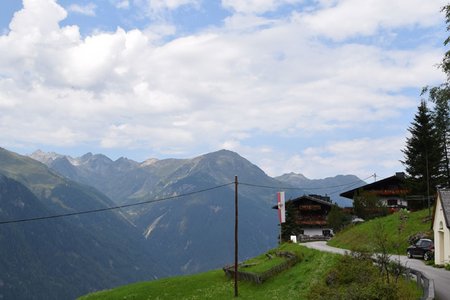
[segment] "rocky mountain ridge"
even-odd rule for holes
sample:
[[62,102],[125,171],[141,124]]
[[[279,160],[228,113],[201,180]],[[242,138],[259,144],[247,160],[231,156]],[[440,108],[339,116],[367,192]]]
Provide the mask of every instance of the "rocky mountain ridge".
[[[60,253],[61,265],[70,260],[62,249],[69,245],[79,250],[68,250],[76,257],[98,256],[95,270],[89,271],[89,276],[80,275],[90,269],[81,262],[73,263],[72,271],[80,280],[74,283],[72,293],[106,287],[106,283],[100,278],[109,278],[108,282],[117,286],[123,280],[148,280],[156,276],[188,274],[222,267],[233,261],[234,227],[234,176],[239,175],[239,254],[240,261],[257,255],[275,246],[277,242],[278,228],[277,214],[272,208],[276,201],[276,193],[283,187],[306,186],[307,178],[299,174],[273,178],[264,173],[259,167],[232,151],[222,150],[189,159],[151,159],[140,163],[123,157],[114,161],[103,155],[88,153],[78,158],[52,153],[36,152],[29,158],[0,148],[0,174],[24,186],[35,198],[41,205],[43,210],[36,209],[36,214],[50,214],[83,211],[126,204],[140,204],[119,211],[89,214],[60,220],[68,223],[66,237],[70,242],[58,235],[47,238],[44,232],[52,229],[46,227],[38,234],[52,241],[48,247],[50,253]],[[39,286],[41,280],[66,282],[67,278],[61,275],[56,279],[47,271],[30,282],[29,286]],[[37,239],[23,239],[14,247],[35,250],[42,246]],[[287,190],[288,199],[310,192],[299,188]],[[0,214],[0,219],[21,218],[21,210],[8,210],[15,212],[7,216]],[[9,252],[1,257],[10,261],[17,261],[13,252]],[[21,200],[19,193],[13,202],[15,206],[25,203],[25,207],[31,205]],[[9,233],[0,226],[0,239],[9,237]],[[84,277],[97,284],[90,286],[83,284]],[[80,254],[81,245],[90,245],[86,253]],[[7,202],[0,201],[0,211],[6,211]],[[43,267],[47,264],[42,258],[34,257]],[[21,267],[27,269],[27,261],[19,260]],[[12,281],[10,287],[17,287],[18,282]],[[104,271],[114,278],[102,275]],[[31,268],[33,273],[38,273],[37,269]],[[55,293],[55,299],[63,295]],[[293,180],[302,180],[301,184]],[[315,188],[314,193],[321,193]],[[346,178],[353,181],[353,177]]]

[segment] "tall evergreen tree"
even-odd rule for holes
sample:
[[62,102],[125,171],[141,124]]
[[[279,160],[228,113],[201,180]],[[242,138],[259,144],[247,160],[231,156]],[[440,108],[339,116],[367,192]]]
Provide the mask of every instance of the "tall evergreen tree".
[[[450,80],[450,50],[448,50],[444,55],[444,57],[440,66],[446,74],[447,76],[447,82],[446,86],[448,87],[448,84]],[[446,28],[447,32],[450,32],[450,4],[446,4],[442,9],[442,10],[445,14],[445,21],[447,25]],[[447,46],[450,42],[450,36],[444,41],[444,45]]]
[[[422,92],[422,95],[428,93],[428,99],[434,103],[433,118],[438,134],[438,138],[442,148],[442,159],[440,167],[441,179],[441,183],[443,186],[450,187],[450,106],[450,50],[447,50],[439,66],[444,71],[447,76],[446,82],[436,87],[425,87]],[[442,9],[445,14],[446,30],[450,33],[450,4],[446,4]],[[450,36],[444,40],[444,45],[448,46],[450,42]]]
[[429,98],[435,105],[433,112],[433,120],[437,131],[439,142],[442,146],[442,159],[440,169],[441,174],[442,178],[442,184],[447,187],[450,187],[450,109],[449,105],[450,93],[450,89],[441,86],[429,89]]
[[406,148],[402,150],[405,156],[405,160],[401,162],[405,165],[405,168],[412,191],[417,194],[424,195],[434,193],[437,186],[442,184],[442,175],[441,171],[442,155],[442,145],[439,140],[439,136],[431,113],[427,106],[425,101],[422,101],[415,116],[414,120],[408,130],[411,135],[406,142]]

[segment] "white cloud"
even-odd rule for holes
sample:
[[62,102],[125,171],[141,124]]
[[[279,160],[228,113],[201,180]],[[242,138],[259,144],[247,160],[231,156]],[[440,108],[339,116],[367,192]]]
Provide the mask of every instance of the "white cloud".
[[313,34],[320,34],[336,40],[341,40],[359,35],[366,36],[375,34],[380,29],[387,29],[399,27],[411,27],[418,26],[425,27],[439,24],[443,21],[439,10],[446,4],[445,0],[428,1],[416,0],[399,0],[395,1],[387,0],[340,0],[325,4],[326,9],[321,9],[311,14],[301,14],[297,16],[306,27],[307,25]]
[[275,176],[290,172],[302,173],[309,178],[323,178],[340,174],[354,174],[362,178],[367,177],[375,173],[380,177],[392,176],[397,171],[403,170],[403,167],[399,160],[403,157],[400,150],[404,147],[405,138],[402,136],[388,136],[381,138],[362,138],[349,140],[329,142],[322,146],[318,147],[309,147],[298,154],[292,155],[285,153],[277,153],[277,156],[272,156],[273,160],[266,162],[262,161],[263,166],[266,163],[270,175]]
[[[76,4],[72,4],[67,7],[68,12],[72,12],[84,15],[91,16],[95,16],[96,14],[95,10],[96,10],[97,7],[96,4],[92,3],[87,3],[89,4],[82,5]],[[123,1],[121,4],[123,5]]]
[[129,0],[118,0],[114,2],[115,7],[119,9],[128,9],[130,7],[130,3]]
[[154,20],[166,20],[168,14],[169,14],[173,11],[178,9],[182,7],[191,7],[196,9],[200,8],[201,0],[134,0],[134,4],[142,10],[146,15],[150,17]]
[[290,4],[294,4],[304,2],[303,0],[222,0],[222,6],[227,9],[230,9],[235,12],[239,13],[250,14],[259,14],[275,10],[279,7],[283,5]]
[[10,29],[16,33],[18,38],[25,36],[25,35],[32,36],[38,31],[43,34],[59,30],[58,22],[66,18],[67,12],[53,0],[23,0],[23,9],[15,13],[10,25]]
[[189,5],[197,6],[200,2],[197,0],[148,0],[149,7],[153,10],[157,11],[166,9],[173,10],[178,8],[182,6]]
[[[269,20],[259,17],[237,14],[227,20],[223,28],[216,28],[164,42],[157,37],[175,31],[172,26],[164,25],[126,31],[120,28],[113,32],[97,32],[82,38],[77,26],[60,26],[68,13],[53,0],[26,0],[22,11],[16,13],[10,25],[11,31],[0,36],[0,108],[0,129],[4,146],[28,143],[50,145],[93,145],[106,148],[129,149],[154,149],[160,153],[189,153],[195,149],[232,148],[262,166],[270,175],[278,175],[282,171],[298,171],[312,177],[337,173],[355,173],[364,176],[374,164],[381,164],[388,168],[397,168],[400,138],[387,131],[388,125],[416,107],[415,96],[404,94],[404,90],[441,82],[445,78],[434,66],[442,57],[442,50],[426,45],[405,50],[386,49],[379,45],[343,44],[330,46],[319,39],[310,30],[321,15],[316,11],[287,20]],[[323,141],[321,146],[316,146],[297,155],[292,151],[279,151],[283,148],[264,140],[254,147],[247,144],[253,135],[293,137],[302,143],[325,132],[329,136],[336,135],[337,142]],[[388,138],[376,139],[339,135],[351,128],[388,132]],[[397,26],[422,22],[420,26],[427,26],[426,13],[416,12],[410,20],[395,24],[384,21],[383,26]],[[156,5],[170,9],[186,5],[195,5],[195,1],[174,1]],[[324,4],[325,12],[341,6],[344,2]],[[321,35],[329,32],[315,28]],[[350,30],[341,36],[356,34]],[[403,3],[407,10],[411,3]],[[370,19],[371,24],[381,24]],[[312,27],[300,26],[307,23]]]

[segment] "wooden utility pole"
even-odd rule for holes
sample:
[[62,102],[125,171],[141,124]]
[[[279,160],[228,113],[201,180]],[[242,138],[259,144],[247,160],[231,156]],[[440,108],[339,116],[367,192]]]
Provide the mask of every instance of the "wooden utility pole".
[[238,178],[239,177],[235,176],[235,249],[234,270],[234,277],[235,283],[234,281],[235,286],[234,291],[234,296],[238,298]]
[[431,214],[430,199],[430,187],[429,170],[428,152],[426,149],[426,167],[427,189],[427,201],[429,216],[429,218],[431,218]]

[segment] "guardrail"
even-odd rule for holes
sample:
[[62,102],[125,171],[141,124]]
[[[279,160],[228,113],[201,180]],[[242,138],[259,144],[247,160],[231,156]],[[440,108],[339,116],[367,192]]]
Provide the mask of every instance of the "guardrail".
[[431,300],[435,299],[434,281],[425,276],[423,273],[417,270],[413,269],[407,268],[406,274],[407,276],[411,274],[414,275],[416,281],[418,286],[423,290],[423,295],[421,299],[422,300]]

